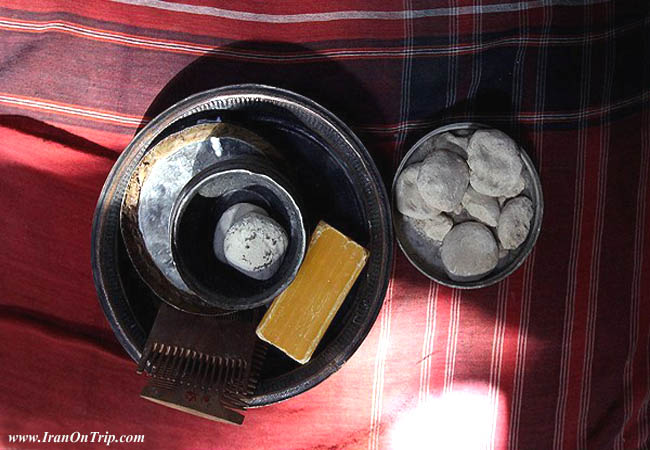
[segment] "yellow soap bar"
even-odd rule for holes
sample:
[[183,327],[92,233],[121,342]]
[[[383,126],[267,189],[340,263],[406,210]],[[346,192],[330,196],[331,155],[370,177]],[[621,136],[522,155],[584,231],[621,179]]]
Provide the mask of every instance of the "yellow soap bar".
[[313,234],[303,262],[294,280],[285,291],[275,299],[259,324],[256,331],[259,338],[273,345],[301,364],[308,362],[331,322],[366,263],[368,256],[368,251],[322,220],[316,228]]

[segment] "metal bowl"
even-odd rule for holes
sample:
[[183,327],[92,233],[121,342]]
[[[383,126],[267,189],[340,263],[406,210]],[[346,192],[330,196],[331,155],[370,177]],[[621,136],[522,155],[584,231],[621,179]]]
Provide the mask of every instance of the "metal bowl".
[[394,228],[397,241],[400,248],[411,264],[423,274],[432,280],[449,287],[464,289],[473,289],[486,287],[494,284],[504,279],[520,267],[535,245],[541,229],[543,213],[543,197],[540,179],[531,159],[520,146],[520,153],[523,163],[523,169],[528,180],[527,186],[522,193],[532,200],[534,207],[534,212],[529,233],[523,244],[517,249],[509,252],[508,256],[500,260],[496,268],[484,277],[473,281],[460,281],[452,280],[444,270],[440,257],[439,244],[432,246],[431,241],[427,241],[417,234],[396,208],[395,197],[395,187],[397,179],[406,166],[422,161],[431,149],[427,145],[435,136],[450,131],[486,129],[493,128],[483,124],[470,122],[450,124],[436,129],[425,135],[411,148],[402,160],[393,179],[391,196]]
[[[172,250],[178,271],[187,285],[205,301],[211,305],[227,310],[240,310],[254,308],[270,302],[293,281],[303,259],[306,246],[306,233],[300,208],[289,191],[289,183],[262,158],[246,157],[224,164],[217,164],[199,173],[182,189],[172,212]],[[216,225],[223,212],[233,205],[242,202],[252,203],[261,207],[288,232],[289,244],[282,262],[276,273],[268,280],[257,280],[247,276],[218,260],[211,246],[203,245],[212,240]]]
[[173,307],[192,314],[211,315],[230,314],[232,310],[214,306],[197,295],[182,278],[172,253],[171,229],[172,225],[172,212],[181,192],[193,177],[214,166],[227,166],[234,161],[262,159],[266,167],[272,164],[276,152],[268,142],[244,127],[219,121],[217,117],[209,117],[194,124],[187,124],[183,127],[173,127],[158,134],[132,171],[123,198],[120,217],[120,226],[125,246],[133,266],[142,280],[153,293]]

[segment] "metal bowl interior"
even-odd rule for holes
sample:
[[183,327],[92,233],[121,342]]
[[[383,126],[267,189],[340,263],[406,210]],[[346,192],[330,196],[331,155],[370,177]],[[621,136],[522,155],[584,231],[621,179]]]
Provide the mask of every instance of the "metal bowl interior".
[[[281,175],[275,172],[262,158],[249,158],[233,160],[228,164],[218,164],[196,175],[181,191],[172,214],[172,250],[179,273],[188,286],[206,302],[223,309],[232,310],[250,309],[269,303],[293,281],[303,259],[306,245],[306,234],[300,209],[293,197],[284,186],[280,184]],[[223,212],[233,205],[242,202],[253,203],[262,208],[287,231],[289,242],[284,258],[276,273],[267,280],[256,280],[245,275],[217,259],[211,245],[204,245],[212,242],[215,228]]]
[[429,150],[424,145],[437,135],[448,131],[485,129],[491,127],[478,123],[467,122],[447,125],[434,130],[423,137],[410,149],[402,160],[396,172],[392,186],[392,206],[394,230],[399,247],[411,264],[419,271],[432,280],[446,286],[462,289],[473,289],[486,287],[494,284],[506,278],[521,266],[534,247],[541,230],[543,214],[543,197],[540,179],[531,159],[524,150],[520,148],[524,169],[529,182],[523,193],[533,201],[534,207],[534,215],[532,219],[529,233],[524,243],[516,251],[511,251],[508,257],[501,260],[495,269],[483,278],[473,281],[460,281],[452,280],[443,269],[439,254],[439,247],[432,247],[430,242],[425,241],[414,232],[402,215],[396,210],[395,201],[395,186],[397,179],[404,168],[408,165],[422,161]]
[[[260,406],[284,400],[307,390],[331,375],[354,353],[370,330],[382,305],[389,279],[392,260],[392,233],[390,203],[379,174],[369,154],[352,131],[330,112],[307,98],[285,90],[259,85],[238,85],[207,91],[185,99],[155,118],[139,132],[117,161],[107,179],[99,199],[93,223],[92,240],[92,262],[94,279],[101,305],[118,339],[134,360],[138,361],[161,300],[141,281],[128,256],[119,230],[120,206],[128,180],[140,160],[151,146],[165,137],[185,127],[207,121],[221,121],[238,125],[254,131],[280,152],[278,167],[292,182],[304,206],[302,216],[326,221],[368,249],[370,254],[367,264],[333,321],[309,363],[301,366],[273,347],[268,353],[251,406]],[[306,230],[309,234],[315,223],[305,223]]]

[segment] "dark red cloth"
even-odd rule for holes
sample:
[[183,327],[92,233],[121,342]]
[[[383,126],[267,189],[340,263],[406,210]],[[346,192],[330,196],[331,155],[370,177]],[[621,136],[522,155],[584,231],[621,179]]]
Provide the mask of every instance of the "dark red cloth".
[[[112,446],[132,448],[469,448],[486,442],[493,448],[648,448],[650,385],[650,18],[648,1],[416,1],[369,3],[356,0],[261,2],[115,0],[111,1],[41,0],[37,2],[0,1],[0,398],[0,448],[48,448],[59,444],[9,444],[9,434],[112,433],[145,435],[145,444]],[[501,128],[520,141],[540,169],[545,198],[544,227],[534,252],[521,269],[499,285],[474,291],[457,291],[434,284],[414,270],[398,251],[385,305],[368,339],[342,369],[316,388],[285,403],[247,412],[243,428],[214,423],[148,403],[137,396],[145,381],[113,336],[97,302],[90,269],[90,227],[96,200],[112,164],[142,123],[178,99],[202,89],[243,82],[259,82],[292,89],[322,103],[354,128],[388,179],[406,150],[429,130],[446,123],[473,120]]]

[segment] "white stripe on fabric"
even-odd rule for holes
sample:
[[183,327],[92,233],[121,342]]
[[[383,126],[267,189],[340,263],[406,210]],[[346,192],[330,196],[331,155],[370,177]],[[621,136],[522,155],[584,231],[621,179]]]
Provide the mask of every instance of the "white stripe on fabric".
[[533,271],[535,255],[535,247],[524,264],[524,283],[519,321],[513,386],[509,424],[507,449],[518,449],[519,429],[523,397],[523,388],[525,381],[525,365],[526,359],[529,328],[532,287]]
[[[552,38],[529,36],[525,39],[512,37],[500,38],[484,42],[479,38],[477,44],[459,44],[455,46],[425,46],[408,50],[404,48],[354,49],[326,49],[315,52],[294,52],[288,53],[268,52],[227,48],[215,48],[210,46],[188,42],[177,42],[143,36],[129,35],[84,27],[80,24],[59,21],[37,22],[14,21],[3,17],[0,21],[0,29],[45,33],[50,32],[70,33],[82,37],[118,44],[122,44],[154,50],[180,52],[198,55],[212,55],[254,61],[298,62],[331,58],[337,59],[354,58],[400,58],[408,55],[416,57],[442,56],[478,52],[516,44],[563,45],[579,45],[587,41],[609,40],[612,36],[611,30],[576,36],[556,36]],[[613,29],[615,34],[619,35],[650,23],[650,16]],[[476,21],[480,22],[481,18],[477,16]]]
[[435,335],[437,322],[437,307],[438,285],[430,282],[427,296],[425,329],[422,347],[420,373],[418,397],[418,405],[424,404],[430,396],[430,379],[432,354],[434,350]]
[[[650,403],[650,330],[645,330],[647,334],[645,351],[646,359],[645,373],[648,386],[648,391],[645,397],[642,401],[638,414],[639,431],[638,438],[638,448],[648,448],[650,445],[649,407]],[[641,150],[645,158],[645,165],[642,169],[645,177],[645,183],[647,183],[650,169],[650,106],[646,104],[642,109],[642,131],[641,129],[642,143]],[[644,74],[644,82],[646,86],[650,83],[650,59],[644,58],[643,68]],[[650,48],[650,35],[646,34],[645,39],[644,46],[647,53]],[[643,202],[645,208],[649,200],[645,192],[639,195],[645,195]],[[640,278],[639,283],[640,296],[642,283]],[[643,247],[641,247],[639,252],[643,253]],[[640,273],[642,277],[644,273],[641,269]],[[642,232],[645,232],[645,227]],[[648,299],[646,294],[645,299]]]
[[[458,55],[450,55],[447,59],[448,66],[447,75],[446,106],[447,109],[451,108],[455,103],[456,99],[457,77]],[[453,47],[458,45],[459,38],[458,34],[459,28],[459,16],[453,15],[449,17],[449,47]],[[456,3],[455,0],[450,3],[455,7]]]
[[[650,389],[649,389],[642,403],[638,413],[639,431],[638,444],[639,442],[639,449],[647,449],[650,443],[649,409],[650,403]],[[645,370],[647,381],[650,384],[650,332],[648,332],[646,347],[646,366]]]
[[[153,0],[111,0],[111,2],[152,8],[176,12],[215,17],[226,19],[261,23],[278,24],[310,23],[317,22],[352,20],[404,20],[407,16],[414,19],[445,16],[456,16],[474,14],[473,6],[461,7],[422,9],[411,11],[407,9],[400,11],[363,10],[333,11],[314,13],[284,14],[276,14],[260,13],[232,10],[207,6],[201,6]],[[484,5],[480,9],[481,14],[494,14],[514,12],[524,9],[541,8],[545,2],[541,0],[518,2]],[[610,0],[551,0],[552,5],[565,6],[584,6],[604,3]]]
[[373,450],[378,448],[379,422],[379,417],[382,407],[381,403],[384,384],[384,367],[386,354],[388,350],[392,301],[394,286],[395,264],[395,257],[393,257],[393,268],[387,294],[380,316],[380,329],[377,354],[375,359],[374,370],[370,425],[368,449]]
[[[639,449],[647,449],[650,444],[649,410],[650,402],[650,388],[642,402],[638,413],[639,431],[638,439]],[[647,381],[650,384],[650,331],[647,336],[646,349],[646,365],[645,370]]]
[[[563,449],[566,411],[566,404],[568,395],[571,357],[571,349],[574,331],[575,306],[577,285],[578,259],[580,244],[580,239],[583,217],[586,154],[587,138],[587,116],[585,112],[588,104],[591,72],[591,46],[587,42],[582,51],[582,80],[580,98],[578,148],[576,166],[576,175],[571,249],[568,271],[568,282],[563,325],[563,335],[558,398],[556,407],[553,446],[555,450]],[[587,30],[591,23],[591,11],[587,8],[585,11],[584,26]]]
[[[524,73],[526,50],[526,46],[520,43],[518,47],[512,71],[513,75],[512,83],[513,101],[513,118],[511,126],[516,132],[515,139],[520,139],[521,133],[521,127],[516,118],[522,107],[524,91]],[[528,36],[528,16],[526,10],[521,10],[518,15],[518,28],[520,31],[520,40],[525,40]],[[493,429],[492,448],[494,448],[496,433],[496,419],[498,416],[498,400],[495,405],[494,418],[495,416],[495,423]],[[517,367],[519,360],[520,338],[518,337],[517,353],[515,359]],[[506,297],[503,301],[507,307],[507,285],[506,288]],[[502,326],[504,327],[503,334],[505,331],[505,311]],[[499,359],[499,376],[501,369],[501,362]],[[495,386],[498,395],[499,384]],[[515,378],[519,375],[515,370]],[[522,303],[521,308],[525,307]],[[514,383],[517,384],[516,378]],[[522,297],[521,301],[524,301]]]
[[[412,60],[411,54],[407,54],[403,60],[402,71],[402,83],[400,119],[400,123],[407,123],[410,115],[410,103]],[[410,51],[413,46],[413,25],[411,16],[407,16],[404,21],[405,44],[405,48]],[[394,162],[394,166],[397,167],[403,156],[404,150],[404,146],[407,136],[409,130],[405,130],[399,132],[396,155],[397,158]],[[405,0],[404,5],[406,10],[409,11],[411,6],[410,0]]]
[[[626,425],[631,421],[633,415],[634,397],[634,388],[633,379],[635,358],[639,347],[640,308],[642,293],[642,284],[643,274],[645,230],[646,220],[647,186],[650,162],[650,139],[648,126],[641,129],[641,159],[636,203],[635,232],[633,254],[634,265],[633,269],[630,310],[630,331],[628,345],[628,354],[624,368],[624,380],[623,384],[624,396],[624,417],[620,432],[617,436],[615,444],[617,448],[623,448]],[[642,113],[642,123],[650,124],[650,115],[646,106]],[[642,448],[640,440],[637,448]]]
[[[578,431],[577,440],[579,447],[587,448],[587,434],[592,385],[593,364],[595,345],[599,291],[600,259],[601,255],[604,227],[608,164],[610,128],[609,122],[603,117],[600,124],[600,153],[597,186],[596,217],[595,229],[592,241],[592,248],[588,305],[588,315],[585,342],[585,353],[583,363],[583,375],[581,389],[581,401],[578,419]],[[603,86],[602,97],[603,103],[609,104],[611,100],[615,60],[615,36],[608,44],[608,48],[605,57],[605,82]],[[607,4],[609,24],[614,22],[613,5]]]
[[[482,72],[482,58],[481,52],[477,52],[472,61],[472,77],[467,96],[469,104],[469,111],[474,112],[476,97],[481,80]],[[472,44],[480,48],[482,45],[482,18],[479,13],[481,5],[481,0],[476,0],[476,3],[473,7],[475,11],[473,19],[474,21],[472,35]]]
[[499,284],[497,296],[497,308],[495,316],[491,355],[490,377],[489,382],[489,400],[491,404],[493,421],[491,425],[490,436],[487,447],[491,449],[495,448],[496,433],[498,421],[498,416],[500,396],[500,386],[504,339],[506,323],[508,280],[507,278]]
[[19,98],[6,95],[0,95],[0,103],[4,103],[13,105],[29,107],[47,111],[65,113],[86,118],[100,119],[106,121],[113,122],[122,125],[140,125],[141,119],[120,115],[113,113],[109,113],[62,105],[51,103],[44,101]]
[[[530,317],[534,272],[534,267],[536,255],[536,247],[534,247],[524,266],[524,284],[518,331],[517,348],[517,355],[515,365],[515,372],[508,447],[512,449],[518,449],[519,431],[525,379],[525,373]],[[535,106],[535,111],[544,111],[545,105],[547,65],[548,61],[548,44],[543,42],[539,53],[536,77]],[[543,120],[535,123],[535,148],[537,156],[537,168],[539,176],[543,179],[542,171],[543,161],[543,132],[544,124]],[[552,20],[552,8],[548,7],[543,10],[543,22],[542,41],[549,37]]]
[[[390,339],[392,307],[392,296],[384,310],[386,318],[380,332],[380,346],[382,345],[381,338],[383,336],[383,351],[377,351],[374,378],[381,381],[376,382],[375,397],[371,411],[371,428],[369,438],[369,450],[378,449],[381,424],[384,388],[385,364],[388,354]],[[410,105],[411,56],[404,57],[402,68],[400,122],[408,121]],[[398,136],[393,157],[393,166],[398,167],[407,133],[405,129]],[[406,15],[404,22],[405,46],[408,51],[412,46],[412,21],[410,16]],[[406,12],[410,10],[410,0],[405,0],[404,4]],[[393,279],[396,263],[394,255],[393,260]]]
[[458,333],[458,327],[460,315],[461,295],[461,289],[452,288],[448,331],[446,352],[445,369],[445,373],[443,389],[443,394],[448,394],[453,391],[454,377],[455,372],[456,352]]

